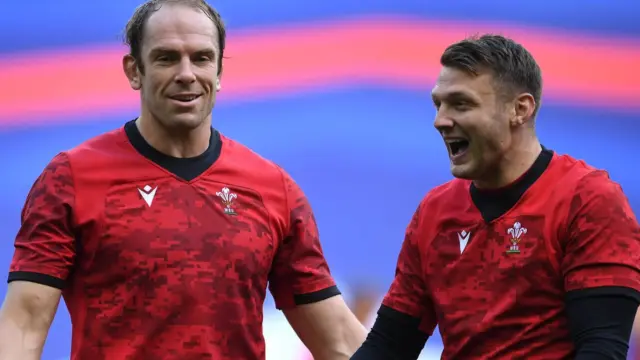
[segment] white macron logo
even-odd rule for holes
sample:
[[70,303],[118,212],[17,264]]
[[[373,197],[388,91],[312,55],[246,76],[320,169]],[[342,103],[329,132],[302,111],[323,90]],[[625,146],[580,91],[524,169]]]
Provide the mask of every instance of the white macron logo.
[[470,232],[466,232],[464,229],[463,231],[458,233],[458,237],[460,245],[460,253],[462,254],[467,245],[469,239],[471,234]]
[[150,187],[152,186],[147,185],[142,189],[138,188],[138,190],[141,196],[148,206],[151,207],[153,201],[157,190],[157,187],[153,188]]

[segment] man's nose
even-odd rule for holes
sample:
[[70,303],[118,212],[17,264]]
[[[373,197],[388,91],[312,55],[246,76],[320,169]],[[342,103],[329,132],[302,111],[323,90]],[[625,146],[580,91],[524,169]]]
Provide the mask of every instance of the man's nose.
[[176,75],[176,81],[180,83],[191,83],[195,82],[196,78],[195,74],[193,70],[193,66],[192,62],[188,59],[183,59],[179,65],[178,71]]
[[445,131],[454,127],[455,123],[452,119],[445,114],[439,111],[436,114],[434,122],[434,127],[440,132],[441,132]]

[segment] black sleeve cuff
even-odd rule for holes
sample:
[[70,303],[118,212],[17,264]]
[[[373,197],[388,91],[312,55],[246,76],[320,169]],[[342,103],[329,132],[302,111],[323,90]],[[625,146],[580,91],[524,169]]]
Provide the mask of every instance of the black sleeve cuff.
[[630,288],[620,287],[599,287],[594,288],[570,291],[566,296],[566,310],[570,332],[576,347],[576,360],[613,360],[617,359],[626,360],[635,316],[640,302],[640,292]]
[[23,271],[15,271],[9,273],[8,279],[8,283],[15,281],[24,281],[36,283],[44,285],[62,290],[66,286],[65,280],[48,275],[40,273],[31,272]]
[[419,329],[421,319],[399,312],[382,304],[378,312],[378,316],[370,333],[362,346],[354,355],[350,360],[414,360],[418,358],[428,338],[429,335]]
[[302,294],[298,294],[294,295],[294,301],[296,305],[302,305],[309,304],[321,301],[341,294],[337,286],[332,286],[327,288],[317,291],[310,293]]

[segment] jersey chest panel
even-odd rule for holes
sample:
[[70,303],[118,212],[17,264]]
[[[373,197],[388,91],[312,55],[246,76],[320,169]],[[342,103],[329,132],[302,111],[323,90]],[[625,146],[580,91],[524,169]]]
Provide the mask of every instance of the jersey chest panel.
[[479,219],[460,221],[461,217],[454,214],[441,220],[432,235],[429,247],[424,251],[426,280],[436,311],[440,327],[451,334],[476,333],[488,330],[498,331],[503,324],[507,328],[516,324],[523,327],[540,313],[555,316],[562,310],[564,298],[563,279],[559,269],[560,243],[559,238],[562,234],[557,224],[557,214],[553,211],[544,210],[549,208],[530,203],[516,207],[500,218],[489,223]]
[[151,183],[123,183],[111,186],[102,199],[95,201],[104,201],[104,205],[90,233],[82,239],[82,252],[79,256],[79,268],[86,287],[104,290],[112,286],[115,292],[119,284],[146,283],[155,283],[157,288],[165,288],[175,292],[246,297],[250,294],[265,294],[268,274],[273,260],[274,245],[270,225],[271,217],[257,192],[250,189],[233,187],[222,183],[199,181],[191,184],[172,179],[166,179]]

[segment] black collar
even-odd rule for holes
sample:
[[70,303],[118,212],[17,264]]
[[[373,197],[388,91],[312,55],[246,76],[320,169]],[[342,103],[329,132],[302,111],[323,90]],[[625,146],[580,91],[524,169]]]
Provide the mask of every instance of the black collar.
[[532,186],[548,167],[553,157],[553,151],[544,148],[529,170],[513,183],[503,188],[492,190],[480,190],[472,183],[469,190],[472,200],[486,222],[490,222],[498,218],[513,208],[528,188]]
[[131,144],[140,154],[168,171],[185,180],[190,181],[197,177],[211,167],[220,156],[222,144],[219,132],[212,128],[209,146],[205,152],[195,157],[189,158],[177,158],[165,154],[152,147],[142,136],[134,120],[125,123],[124,130]]

